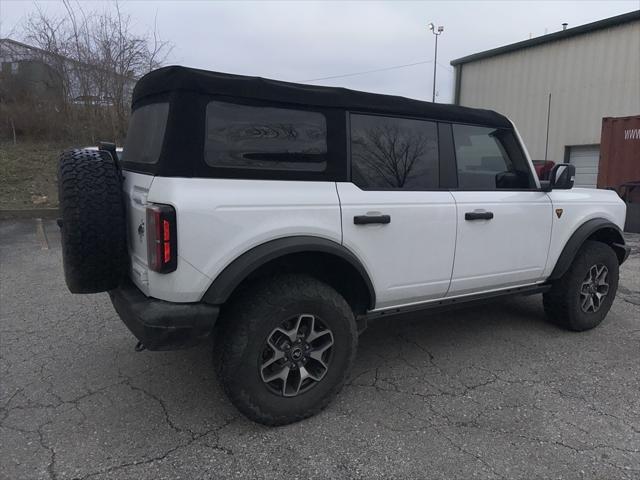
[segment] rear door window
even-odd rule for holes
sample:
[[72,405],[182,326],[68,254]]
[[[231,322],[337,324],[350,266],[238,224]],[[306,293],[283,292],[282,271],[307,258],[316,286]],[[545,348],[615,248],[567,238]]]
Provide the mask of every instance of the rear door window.
[[133,111],[131,116],[122,154],[122,161],[143,164],[154,164],[158,162],[162,148],[164,139],[169,109],[169,103],[155,103],[140,107]]
[[433,190],[439,188],[438,144],[437,127],[435,122],[395,117],[354,114],[350,115],[351,136],[351,158],[352,182],[361,188],[367,190]]
[[262,170],[287,170],[311,172],[324,172],[327,165],[327,124],[324,114],[317,112],[273,107],[251,106],[215,101],[207,104],[206,113],[205,162],[212,167],[253,169]]

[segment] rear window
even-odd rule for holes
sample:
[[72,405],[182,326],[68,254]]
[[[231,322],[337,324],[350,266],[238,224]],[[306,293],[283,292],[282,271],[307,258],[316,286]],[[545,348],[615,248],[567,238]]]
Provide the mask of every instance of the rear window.
[[122,161],[143,164],[154,164],[158,162],[162,148],[166,127],[169,108],[169,103],[154,103],[135,109],[131,116],[122,154]]
[[318,112],[271,107],[249,106],[216,101],[207,104],[206,116],[205,161],[209,166],[266,170],[288,170],[314,172],[321,172],[326,169],[327,159],[327,126],[325,116]]

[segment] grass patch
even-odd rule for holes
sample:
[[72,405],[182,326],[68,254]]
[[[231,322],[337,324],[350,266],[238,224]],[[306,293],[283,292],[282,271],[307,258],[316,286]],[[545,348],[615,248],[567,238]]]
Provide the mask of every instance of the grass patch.
[[0,209],[20,209],[58,207],[57,184],[57,162],[59,154],[67,146],[57,143],[31,141],[14,144],[10,142],[0,142]]

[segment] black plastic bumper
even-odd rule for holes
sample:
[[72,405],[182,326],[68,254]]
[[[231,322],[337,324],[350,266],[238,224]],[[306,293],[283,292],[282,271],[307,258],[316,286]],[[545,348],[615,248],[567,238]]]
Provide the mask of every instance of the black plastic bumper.
[[149,350],[169,350],[185,348],[195,345],[210,335],[212,331],[219,314],[219,306],[197,303],[174,303],[147,297],[132,283],[129,281],[109,293],[113,304],[118,314],[129,329],[142,344]]

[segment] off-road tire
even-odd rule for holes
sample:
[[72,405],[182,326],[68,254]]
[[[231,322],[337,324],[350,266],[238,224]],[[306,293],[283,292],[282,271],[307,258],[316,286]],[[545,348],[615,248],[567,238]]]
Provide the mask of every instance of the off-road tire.
[[81,149],[64,151],[59,159],[58,172],[58,184],[61,219],[61,231],[63,262],[66,283],[71,293],[94,293],[106,291],[116,288],[125,274],[127,263],[126,232],[125,211],[121,175],[117,166],[109,153],[104,151]]
[[[599,325],[606,316],[612,304],[616,294],[619,277],[619,266],[617,256],[611,247],[601,242],[593,241],[586,241],[577,254],[572,264],[562,277],[553,283],[552,288],[543,295],[543,303],[545,311],[549,320],[559,326],[574,331],[583,331],[591,329]],[[580,290],[584,280],[592,267],[599,264],[606,266],[608,270],[608,292],[598,310],[594,312],[584,312],[581,307]]]
[[[315,414],[325,408],[341,389],[350,372],[356,354],[358,335],[353,313],[344,298],[328,285],[308,275],[288,274],[264,279],[249,286],[235,296],[222,313],[218,330],[215,335],[216,360],[219,379],[228,396],[237,409],[250,419],[259,423],[272,426],[283,425],[299,421]],[[300,314],[312,314],[320,318],[333,333],[334,349],[325,376],[310,389],[293,397],[282,396],[271,390],[260,375],[260,356],[270,332],[288,317]]]

